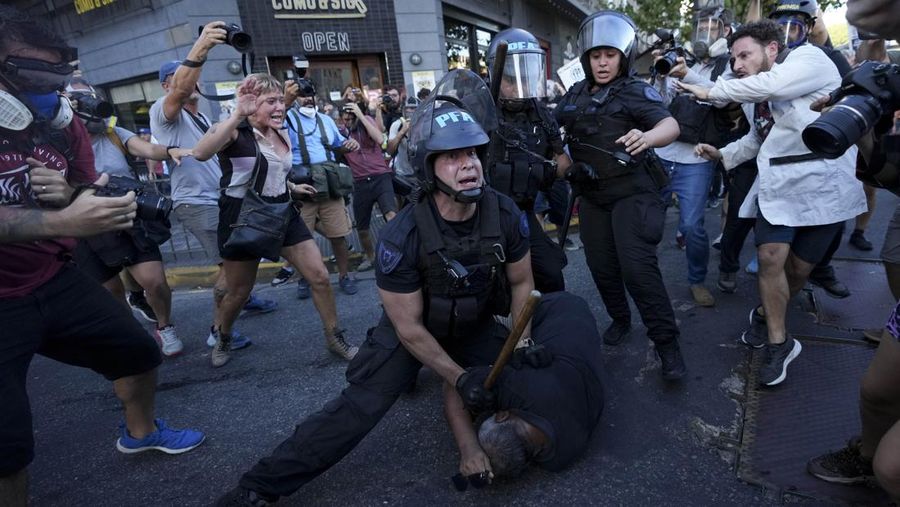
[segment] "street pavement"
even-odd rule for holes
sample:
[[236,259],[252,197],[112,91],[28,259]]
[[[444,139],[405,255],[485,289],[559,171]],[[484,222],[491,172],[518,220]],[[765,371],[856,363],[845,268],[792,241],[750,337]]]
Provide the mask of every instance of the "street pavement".
[[[550,473],[532,468],[522,478],[459,494],[448,479],[457,472],[458,455],[441,411],[440,380],[431,372],[423,369],[415,392],[402,396],[381,423],[343,461],[280,504],[289,505],[635,505],[776,505],[786,498],[740,481],[735,471],[742,428],[745,381],[750,353],[736,342],[757,299],[755,277],[740,272],[737,294],[725,295],[715,289],[718,255],[713,249],[707,283],[718,301],[714,308],[697,308],[689,295],[684,254],[674,246],[676,213],[670,209],[666,235],[659,249],[663,274],[682,331],[681,344],[690,373],[682,384],[668,385],[660,379],[658,361],[634,310],[635,331],[625,345],[605,348],[606,405],[601,424],[581,460],[563,473]],[[194,451],[177,457],[151,453],[126,457],[114,445],[123,415],[109,383],[95,373],[35,357],[27,380],[34,414],[36,457],[30,469],[32,503],[37,506],[206,505],[235,485],[241,474],[292,432],[295,424],[336,395],[344,384],[345,364],[324,350],[321,325],[311,300],[297,301],[294,283],[274,289],[261,279],[256,294],[279,302],[277,312],[238,320],[237,329],[253,338],[254,346],[235,353],[229,365],[213,370],[205,343],[213,309],[210,290],[178,290],[174,295],[174,320],[186,350],[182,356],[165,360],[160,370],[156,412],[174,427],[193,427],[206,431],[207,441]],[[372,271],[358,274],[360,292],[352,297],[341,293],[334,282],[340,319],[352,342],[359,343],[381,313]],[[583,250],[571,252],[565,273],[569,291],[586,298],[602,330],[610,321],[585,266]],[[843,246],[838,256],[876,258],[896,197],[883,191],[868,237],[876,244],[876,251],[865,255]],[[707,227],[711,240],[718,234],[720,208],[707,211]],[[885,283],[882,275],[873,274],[871,284]],[[792,496],[790,503],[819,501]],[[741,262],[749,261],[751,237]],[[791,318],[802,314],[795,304]]]

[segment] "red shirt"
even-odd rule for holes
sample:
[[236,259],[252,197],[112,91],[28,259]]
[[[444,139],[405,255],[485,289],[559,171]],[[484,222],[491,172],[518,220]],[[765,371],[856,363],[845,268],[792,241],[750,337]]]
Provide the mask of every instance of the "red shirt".
[[342,134],[357,141],[360,146],[359,150],[345,153],[344,156],[352,171],[354,179],[360,179],[368,177],[391,172],[391,170],[385,159],[380,143],[376,143],[362,124],[360,119],[355,129],[351,130],[344,128],[342,130]]
[[[82,122],[75,120],[64,131],[69,144],[71,161],[47,142],[36,145],[31,154],[27,154],[28,139],[35,134],[29,129],[23,132],[0,130],[0,205],[15,207],[33,206],[33,197],[26,158],[30,156],[42,162],[49,168],[61,171],[72,186],[94,182],[97,177],[94,166],[94,157],[89,136]],[[0,244],[0,299],[21,297],[29,294],[55,276],[64,264],[63,257],[72,251],[77,241],[71,238],[5,244]]]

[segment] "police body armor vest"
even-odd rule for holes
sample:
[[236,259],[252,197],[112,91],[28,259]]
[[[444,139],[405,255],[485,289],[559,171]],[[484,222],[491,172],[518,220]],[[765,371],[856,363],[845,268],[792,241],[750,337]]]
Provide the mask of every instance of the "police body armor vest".
[[493,189],[508,196],[521,206],[531,208],[538,192],[549,187],[555,178],[555,172],[546,166],[543,160],[534,154],[544,156],[549,146],[549,135],[544,123],[535,109],[536,104],[530,104],[521,112],[516,113],[510,118],[501,117],[498,129],[491,134],[487,175],[488,182]]
[[622,164],[607,152],[624,152],[624,146],[614,142],[636,126],[625,114],[618,114],[625,106],[614,98],[621,90],[635,79],[625,78],[602,88],[597,94],[591,95],[586,79],[576,83],[571,90],[573,98],[567,103],[562,103],[557,107],[576,106],[569,111],[563,110],[560,116],[568,137],[568,144],[573,161],[588,163],[596,170],[600,179],[608,179],[633,173],[643,157],[639,155],[628,165]]
[[471,335],[493,315],[504,315],[509,313],[510,296],[505,271],[506,241],[501,231],[499,203],[495,193],[487,190],[478,205],[477,223],[471,234],[460,237],[445,223],[439,219],[431,199],[425,199],[415,204],[414,217],[420,240],[419,270],[425,281],[423,291],[425,304],[423,320],[428,331],[437,338],[464,338]]

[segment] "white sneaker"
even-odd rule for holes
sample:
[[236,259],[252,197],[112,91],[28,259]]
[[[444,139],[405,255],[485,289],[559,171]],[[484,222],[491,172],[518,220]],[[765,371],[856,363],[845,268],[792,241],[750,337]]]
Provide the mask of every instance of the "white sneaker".
[[373,269],[374,266],[373,266],[372,262],[368,259],[364,259],[357,267],[356,271],[361,272]]
[[183,344],[179,338],[177,337],[174,325],[169,325],[164,328],[156,330],[155,337],[162,351],[163,355],[170,357],[180,354],[183,349]]

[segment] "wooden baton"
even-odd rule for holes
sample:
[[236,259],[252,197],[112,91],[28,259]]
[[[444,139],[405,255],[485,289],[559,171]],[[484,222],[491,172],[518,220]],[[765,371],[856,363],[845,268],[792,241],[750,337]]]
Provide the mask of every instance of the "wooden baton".
[[496,360],[484,384],[484,388],[488,390],[492,388],[500,373],[512,354],[526,326],[529,322],[542,296],[540,292],[536,290],[532,290],[529,295]]

